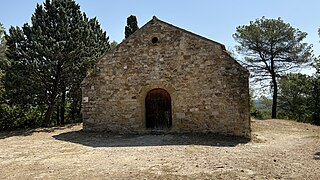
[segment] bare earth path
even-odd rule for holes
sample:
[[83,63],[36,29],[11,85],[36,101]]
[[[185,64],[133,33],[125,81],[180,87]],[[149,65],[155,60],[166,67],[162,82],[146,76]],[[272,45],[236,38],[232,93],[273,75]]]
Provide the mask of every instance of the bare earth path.
[[0,179],[300,179],[320,179],[320,157],[316,154],[320,152],[320,127],[283,120],[267,120],[252,122],[253,139],[250,143],[242,139],[236,139],[228,137],[220,137],[212,135],[151,135],[131,136],[89,133],[83,133],[81,125],[67,127],[43,129],[38,129],[31,131],[25,131],[5,133],[0,133]]

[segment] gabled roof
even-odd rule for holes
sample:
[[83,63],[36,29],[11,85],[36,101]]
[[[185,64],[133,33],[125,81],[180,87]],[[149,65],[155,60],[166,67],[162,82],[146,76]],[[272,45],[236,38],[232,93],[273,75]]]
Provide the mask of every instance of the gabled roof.
[[132,38],[132,35],[138,32],[146,26],[152,23],[159,22],[167,25],[171,27],[179,30],[190,35],[195,36],[201,39],[214,44],[216,45],[220,45],[222,49],[222,50],[226,51],[226,49],[224,45],[222,44],[207,38],[194,33],[190,31],[188,31],[184,29],[171,24],[166,22],[159,19],[155,16],[154,15],[150,21],[149,21],[136,31],[130,36],[117,45],[118,46],[123,43],[130,39],[131,36]]
[[220,45],[223,50],[226,50],[225,46],[222,44],[207,38],[194,33],[190,31],[188,31],[184,29],[171,24],[166,22],[159,19],[155,16],[153,16],[153,18],[147,23],[143,26],[141,27],[143,27],[152,22],[156,22],[156,21],[160,22],[169,26],[180,30],[184,32],[185,33],[189,34],[193,36],[195,36],[203,40],[213,43],[217,45]]
[[145,24],[131,35],[120,43],[112,50],[107,52],[107,54],[111,52],[111,53],[117,50],[120,46],[128,41],[132,38],[134,38],[134,34],[138,33],[147,26],[152,23],[161,23],[173,28],[178,29],[178,30],[183,32],[192,36],[194,36],[207,42],[220,46],[223,53],[227,56],[228,56],[235,61],[234,62],[240,66],[243,70],[248,72],[249,71],[245,68],[237,61],[232,57],[230,55],[226,50],[225,46],[224,45],[220,43],[207,38],[181,28],[166,22],[159,19],[155,16],[153,16],[152,19]]

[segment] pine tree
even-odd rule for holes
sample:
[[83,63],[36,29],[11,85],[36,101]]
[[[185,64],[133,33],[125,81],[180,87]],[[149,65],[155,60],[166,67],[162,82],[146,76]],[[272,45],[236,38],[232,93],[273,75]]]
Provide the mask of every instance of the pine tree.
[[237,27],[236,32],[233,36],[235,40],[240,44],[236,46],[238,52],[244,55],[244,59],[241,63],[250,71],[252,76],[256,82],[260,81],[270,82],[270,87],[273,93],[272,118],[276,118],[277,112],[278,78],[292,69],[299,68],[303,65],[310,64],[314,58],[312,52],[311,46],[303,42],[303,40],[308,34],[293,27],[288,23],[283,22],[280,18],[276,19],[266,19],[264,16],[263,18],[252,21],[247,25]]
[[6,48],[4,36],[4,28],[2,24],[0,22],[0,103],[2,102],[4,90],[2,80],[3,75],[4,77],[5,68],[7,65],[7,61],[5,56],[5,52]]
[[[46,0],[43,5],[37,5],[31,20],[32,25],[26,24],[21,28],[17,27],[11,27],[9,31],[9,35],[6,36],[8,48],[7,55],[12,62],[5,79],[5,85],[8,90],[8,94],[12,103],[20,103],[28,106],[45,105],[46,109],[43,125],[48,126],[51,122],[50,120],[57,103],[63,110],[66,99],[66,93],[70,91],[78,91],[81,81],[85,77],[87,72],[93,65],[97,58],[110,49],[107,35],[101,28],[96,18],[88,19],[85,14],[80,11],[80,6],[72,0]],[[79,102],[79,93],[75,93],[73,98],[76,98]],[[16,98],[17,97],[22,97],[22,99]]]
[[127,38],[137,30],[139,29],[136,16],[132,15],[128,17],[127,20],[127,26],[125,26],[125,38]]
[[4,28],[2,24],[0,22],[0,78],[1,76],[1,72],[3,69],[5,65],[5,52],[6,48],[5,45],[4,32]]

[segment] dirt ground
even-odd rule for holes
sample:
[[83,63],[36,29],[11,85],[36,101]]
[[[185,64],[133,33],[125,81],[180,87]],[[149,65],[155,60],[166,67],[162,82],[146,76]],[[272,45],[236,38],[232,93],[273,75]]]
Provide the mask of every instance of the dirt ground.
[[241,139],[211,135],[191,134],[177,135],[170,134],[164,135],[119,135],[92,133],[85,133],[81,131],[82,125],[73,126],[0,133],[0,179],[300,179],[320,179],[320,127],[283,120],[265,120],[252,122],[252,138],[251,142]]

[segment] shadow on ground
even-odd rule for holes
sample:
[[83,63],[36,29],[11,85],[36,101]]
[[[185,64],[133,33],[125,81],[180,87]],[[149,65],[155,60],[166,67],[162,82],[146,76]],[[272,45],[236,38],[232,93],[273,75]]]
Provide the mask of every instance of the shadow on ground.
[[33,134],[33,133],[42,132],[49,133],[53,132],[57,130],[62,130],[67,129],[76,125],[79,125],[77,124],[71,124],[67,125],[54,127],[44,128],[30,129],[26,129],[11,131],[6,131],[0,132],[0,139],[4,139],[9,138],[15,136],[29,136]]
[[320,160],[320,152],[316,152],[314,155],[314,159],[316,160]]
[[85,132],[81,131],[75,131],[63,133],[53,136],[55,139],[68,142],[80,144],[91,147],[123,147],[146,146],[156,146],[179,145],[195,145],[216,146],[233,147],[239,144],[249,143],[249,140],[247,139],[236,137],[216,135],[217,134],[158,134],[136,135],[118,135],[106,133],[99,133]]

